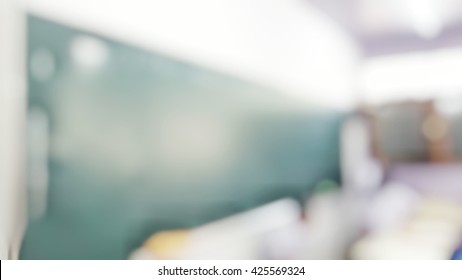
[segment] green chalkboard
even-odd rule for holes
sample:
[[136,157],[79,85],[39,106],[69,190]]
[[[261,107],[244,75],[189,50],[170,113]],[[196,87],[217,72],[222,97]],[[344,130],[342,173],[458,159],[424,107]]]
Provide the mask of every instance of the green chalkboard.
[[[120,43],[92,33],[74,29],[33,16],[28,16],[29,94],[28,103],[31,131],[46,130],[29,136],[29,201],[31,214],[21,253],[22,259],[123,259],[148,236],[158,230],[193,227],[246,210],[276,199],[289,196],[303,201],[318,182],[325,179],[339,180],[338,137],[343,114],[329,109],[311,107],[285,93],[181,61],[168,56]],[[36,189],[36,164],[42,140],[46,142],[46,209],[42,215],[35,215],[40,191]],[[43,135],[40,141],[31,136]]]

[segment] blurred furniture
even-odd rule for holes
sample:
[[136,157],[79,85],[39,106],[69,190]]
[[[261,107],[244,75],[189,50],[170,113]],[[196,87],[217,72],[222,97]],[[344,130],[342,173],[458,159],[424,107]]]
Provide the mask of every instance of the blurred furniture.
[[441,100],[416,102],[402,102],[373,107],[364,107],[361,113],[367,121],[364,126],[368,128],[371,144],[370,155],[380,161],[385,175],[380,187],[372,197],[368,211],[369,217],[365,224],[366,234],[353,245],[351,252],[352,258],[367,259],[449,259],[457,244],[461,241],[462,225],[462,190],[460,183],[462,179],[462,165],[457,147],[461,144],[454,136],[460,133],[456,124],[462,110],[451,110],[450,114],[441,105]]
[[[459,185],[462,169],[459,150],[460,142],[458,138],[460,133],[458,124],[462,111],[453,112],[449,115],[439,105],[442,100],[431,100],[433,101],[409,102],[403,102],[368,108],[365,110],[371,125],[372,145],[374,149],[370,152],[382,162],[386,169],[386,180],[403,182],[424,192],[433,192],[462,199],[462,190]],[[453,101],[458,103],[462,100]]]

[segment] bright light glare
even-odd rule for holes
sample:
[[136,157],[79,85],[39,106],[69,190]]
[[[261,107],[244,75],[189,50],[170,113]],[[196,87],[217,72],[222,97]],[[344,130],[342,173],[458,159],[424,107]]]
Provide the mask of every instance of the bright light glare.
[[404,95],[408,99],[415,99],[419,100],[436,97],[445,97],[456,94],[462,90],[462,79],[458,76],[462,71],[462,49],[458,48],[444,49],[436,51],[381,57],[369,59],[364,63],[360,80],[360,85],[366,101],[373,103],[379,103],[402,99]]
[[402,1],[402,5],[413,28],[420,36],[427,39],[431,39],[436,37],[441,31],[443,27],[443,20],[441,16],[441,5],[440,0],[406,0]]
[[108,50],[105,44],[101,41],[95,38],[88,36],[78,36],[73,42],[71,48],[71,55],[75,62],[81,66],[87,68],[94,69],[98,68],[104,64],[108,57]]

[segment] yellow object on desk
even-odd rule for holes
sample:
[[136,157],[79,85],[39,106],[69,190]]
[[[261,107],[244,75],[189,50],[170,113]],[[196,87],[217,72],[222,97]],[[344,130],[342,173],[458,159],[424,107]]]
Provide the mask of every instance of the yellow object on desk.
[[177,254],[186,246],[189,235],[189,230],[182,230],[176,230],[162,231],[157,233],[153,235],[144,243],[143,248],[148,251],[158,259],[174,259]]

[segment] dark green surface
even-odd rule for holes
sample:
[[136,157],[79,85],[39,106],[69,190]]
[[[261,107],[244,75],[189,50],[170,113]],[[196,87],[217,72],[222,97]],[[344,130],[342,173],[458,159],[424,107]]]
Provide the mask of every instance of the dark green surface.
[[[157,230],[184,227],[192,227],[236,213],[282,197],[291,196],[303,201],[317,183],[324,179],[339,180],[338,135],[342,114],[329,110],[315,110],[278,92],[205,69],[123,44],[92,34],[106,43],[110,51],[110,61],[96,72],[85,72],[74,65],[69,54],[69,47],[75,37],[86,33],[30,16],[28,24],[29,54],[44,48],[52,51],[56,59],[57,72],[51,80],[44,83],[29,78],[29,108],[44,110],[50,119],[50,140],[48,206],[45,217],[30,220],[21,253],[22,259],[123,259],[148,236]],[[228,160],[213,166],[214,170],[187,165],[179,169],[160,160],[157,140],[164,116],[181,115],[185,112],[199,112],[211,117],[230,137]],[[63,138],[66,145],[58,147]],[[129,165],[132,160],[141,164]],[[125,172],[127,165],[131,172]]]

